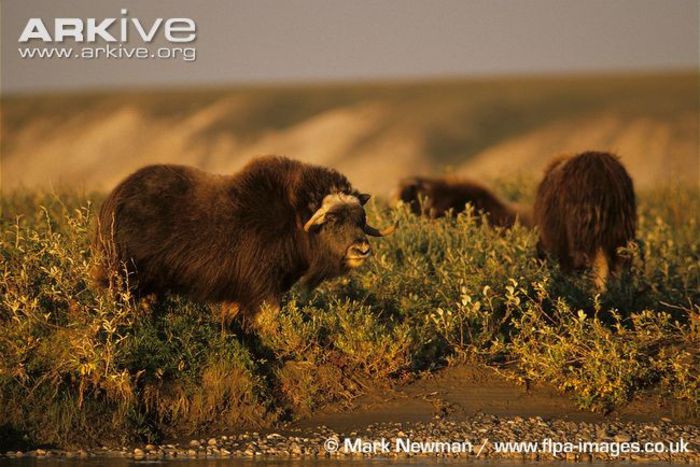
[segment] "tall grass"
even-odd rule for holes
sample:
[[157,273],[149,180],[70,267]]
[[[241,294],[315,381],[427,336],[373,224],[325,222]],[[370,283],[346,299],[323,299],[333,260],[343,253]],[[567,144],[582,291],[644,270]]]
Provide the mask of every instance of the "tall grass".
[[567,277],[555,265],[535,259],[536,233],[520,227],[509,230],[491,229],[470,211],[455,219],[427,220],[376,203],[370,208],[373,223],[400,222],[401,228],[392,236],[374,242],[375,256],[368,265],[346,277],[326,283],[308,296],[293,289],[277,317],[265,312],[259,335],[243,337],[234,331],[222,333],[214,308],[173,297],[149,307],[135,301],[126,289],[113,296],[88,282],[93,260],[89,246],[97,196],[20,194],[2,199],[0,236],[0,423],[31,434],[36,441],[61,444],[109,442],[159,438],[219,427],[270,426],[281,420],[305,415],[326,404],[347,402],[372,385],[400,382],[426,371],[468,360],[490,365],[518,381],[550,381],[586,409],[607,411],[623,405],[640,392],[651,391],[700,407],[700,226],[700,191],[675,188],[641,195],[639,246],[627,249],[634,262],[631,272],[599,296],[586,275]]

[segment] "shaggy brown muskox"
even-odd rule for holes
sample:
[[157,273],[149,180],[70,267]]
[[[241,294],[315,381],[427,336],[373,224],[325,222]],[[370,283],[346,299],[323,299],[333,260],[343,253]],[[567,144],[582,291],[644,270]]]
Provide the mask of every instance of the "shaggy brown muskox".
[[486,213],[492,225],[500,227],[511,227],[518,218],[524,225],[530,225],[530,217],[526,210],[514,205],[510,205],[502,201],[485,187],[474,182],[464,180],[445,178],[412,177],[401,180],[398,190],[398,198],[409,205],[413,213],[434,218],[444,217],[450,210],[455,215],[465,210],[466,204],[471,203],[477,213]]
[[225,303],[245,321],[256,316],[263,302],[278,309],[283,294],[300,279],[311,289],[324,280],[341,275],[362,264],[372,252],[366,235],[381,236],[390,232],[391,228],[381,232],[367,224],[363,206],[370,196],[356,192],[345,177],[336,171],[280,157],[263,157],[251,162],[234,176],[213,175],[194,168],[176,165],[155,165],[142,168],[128,177],[111,192],[101,208],[95,245],[104,260],[96,275],[104,284],[115,271],[125,270],[131,284],[140,296],[169,292],[190,297],[198,301]]
[[563,270],[567,271],[593,267],[594,281],[600,290],[604,289],[611,268],[616,273],[626,265],[618,253],[618,249],[634,239],[636,227],[636,203],[632,180],[618,158],[608,153],[600,152],[585,152],[574,157],[555,160],[546,170],[545,175],[538,188],[534,208],[534,218],[540,232],[538,250],[541,256],[547,253],[557,258]]

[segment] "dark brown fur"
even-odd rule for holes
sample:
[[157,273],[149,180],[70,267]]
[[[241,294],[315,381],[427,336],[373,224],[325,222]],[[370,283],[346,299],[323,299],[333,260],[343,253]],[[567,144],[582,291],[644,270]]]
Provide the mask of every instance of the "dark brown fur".
[[329,193],[344,193],[359,196],[345,177],[336,171],[280,157],[264,157],[253,161],[233,176],[213,175],[194,168],[175,165],[156,165],[143,168],[131,175],[113,190],[101,208],[95,246],[105,260],[97,275],[105,279],[123,264],[128,272],[132,286],[140,296],[169,292],[184,295],[202,302],[223,302],[240,311],[244,319],[256,315],[263,302],[278,308],[282,294],[301,278],[310,287],[349,270],[342,257],[346,245],[334,245],[333,240],[344,235],[349,242],[362,241],[369,248],[361,229],[358,234],[355,224],[365,224],[364,210],[359,206],[334,214],[334,222],[346,230],[326,235],[327,229],[307,233],[303,227]]
[[[454,216],[464,211],[466,204],[471,204],[477,213],[486,213],[491,225],[502,227],[511,227],[518,218],[524,225],[529,225],[529,216],[524,210],[520,211],[516,206],[509,205],[501,200],[485,187],[477,183],[465,180],[445,178],[411,177],[401,181],[398,190],[398,198],[409,205],[413,213],[434,218],[444,217],[450,210]],[[423,200],[422,205],[419,199]]]
[[534,220],[540,231],[539,251],[541,255],[550,254],[558,260],[564,271],[594,267],[597,286],[604,288],[608,270],[619,271],[625,263],[616,250],[635,238],[636,224],[636,203],[632,180],[616,156],[602,152],[585,152],[572,158],[563,158],[553,161],[547,169],[544,177],[538,188],[534,208]]

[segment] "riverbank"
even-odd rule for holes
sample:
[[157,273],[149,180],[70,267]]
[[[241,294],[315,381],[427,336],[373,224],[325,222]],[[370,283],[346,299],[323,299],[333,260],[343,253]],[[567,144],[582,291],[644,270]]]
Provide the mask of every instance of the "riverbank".
[[40,449],[28,452],[6,452],[4,457],[15,458],[28,456],[39,458],[63,457],[67,458],[116,457],[138,460],[247,458],[264,459],[370,459],[406,459],[410,458],[433,459],[553,461],[561,460],[585,462],[618,461],[700,463],[700,427],[693,425],[679,425],[664,421],[657,423],[615,422],[598,423],[546,420],[540,417],[512,418],[482,414],[463,421],[437,420],[429,422],[371,424],[363,429],[349,432],[339,432],[324,426],[307,429],[296,428],[283,432],[258,433],[252,432],[192,440],[185,442],[106,449],[66,451]]
[[545,384],[535,384],[527,387],[513,383],[490,368],[472,365],[458,365],[439,371],[406,385],[370,388],[365,396],[356,399],[347,407],[330,407],[299,421],[282,425],[277,431],[213,432],[183,439],[172,439],[159,444],[142,444],[108,448],[61,450],[47,449],[2,452],[4,458],[120,458],[138,460],[192,459],[330,459],[334,460],[395,459],[574,461],[585,462],[618,461],[700,463],[700,420],[677,404],[650,396],[638,399],[613,414],[605,415],[577,409],[573,401]]

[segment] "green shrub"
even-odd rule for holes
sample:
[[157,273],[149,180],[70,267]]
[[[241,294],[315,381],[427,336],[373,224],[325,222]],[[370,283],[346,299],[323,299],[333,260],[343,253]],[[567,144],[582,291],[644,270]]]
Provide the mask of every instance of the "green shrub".
[[[0,236],[0,421],[33,434],[37,441],[62,444],[160,438],[214,427],[271,425],[284,418],[302,416],[326,404],[347,402],[372,385],[396,383],[424,372],[468,359],[492,366],[515,379],[550,382],[571,395],[582,408],[606,411],[624,404],[641,391],[653,391],[700,406],[700,326],[700,191],[675,188],[642,194],[640,201],[639,242],[626,250],[634,267],[599,297],[586,275],[564,276],[555,265],[535,259],[536,233],[518,226],[510,230],[492,229],[471,212],[443,220],[418,219],[403,208],[391,210],[377,203],[370,207],[371,222],[383,225],[398,219],[401,228],[392,236],[374,241],[375,258],[359,271],[322,285],[310,295],[294,288],[278,316],[265,313],[256,339],[221,330],[215,306],[198,305],[173,297],[149,307],[135,301],[124,288],[109,293],[94,287],[89,279],[93,261],[89,246],[95,196],[19,194],[2,199]],[[503,188],[515,196],[526,191],[515,185]]]

